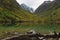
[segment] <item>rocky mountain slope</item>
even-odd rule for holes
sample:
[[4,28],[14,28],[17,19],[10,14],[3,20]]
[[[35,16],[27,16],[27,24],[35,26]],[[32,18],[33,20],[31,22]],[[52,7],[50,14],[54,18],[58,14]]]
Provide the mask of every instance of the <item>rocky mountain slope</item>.
[[51,5],[51,1],[44,1],[43,4],[42,4],[36,9],[35,13],[43,12],[44,11],[50,7]]
[[27,6],[26,4],[22,3],[21,6],[22,8],[28,11],[33,12],[33,8]]
[[49,2],[45,3],[47,2],[44,3],[40,6],[38,8],[35,12],[35,14],[36,14],[43,18],[44,19],[48,19],[45,21],[48,21],[48,23],[55,24],[60,24],[60,0],[55,0],[51,2]]

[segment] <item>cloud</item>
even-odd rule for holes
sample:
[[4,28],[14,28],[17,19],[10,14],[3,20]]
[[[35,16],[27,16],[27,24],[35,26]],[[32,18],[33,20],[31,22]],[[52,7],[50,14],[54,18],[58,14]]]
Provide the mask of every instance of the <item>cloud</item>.
[[[19,4],[24,3],[30,7],[32,7],[34,10],[40,6],[45,0],[17,0],[17,1]],[[51,1],[52,1],[53,0],[51,0]]]
[[34,10],[46,0],[23,0],[23,4],[24,3],[33,8]]
[[19,4],[24,3],[30,7],[32,7],[34,10],[46,0],[17,0],[17,1]]

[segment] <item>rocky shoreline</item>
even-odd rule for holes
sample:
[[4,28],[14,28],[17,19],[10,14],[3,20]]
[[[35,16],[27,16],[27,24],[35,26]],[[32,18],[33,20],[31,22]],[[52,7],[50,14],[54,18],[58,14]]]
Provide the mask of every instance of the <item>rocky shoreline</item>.
[[[16,32],[13,34],[12,33],[12,37],[11,35],[6,37],[7,38],[4,38],[0,39],[1,40],[60,40],[60,33],[56,33],[55,30],[53,33],[49,34],[42,34],[35,32],[27,32],[24,34],[20,34]],[[8,32],[7,34],[9,34]]]

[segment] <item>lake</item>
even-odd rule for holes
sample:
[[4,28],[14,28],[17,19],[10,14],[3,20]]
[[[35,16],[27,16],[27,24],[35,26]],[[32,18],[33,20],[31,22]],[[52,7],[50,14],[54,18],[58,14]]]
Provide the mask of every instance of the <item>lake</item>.
[[0,33],[2,34],[4,32],[14,32],[14,31],[18,32],[23,33],[27,32],[31,30],[34,30],[41,33],[45,33],[54,32],[52,31],[60,32],[59,29],[60,31],[60,25],[54,25],[56,24],[50,25],[52,24],[45,24],[35,23],[31,22],[33,23],[30,22],[28,23],[24,22],[26,23],[18,23],[11,25],[0,25]]

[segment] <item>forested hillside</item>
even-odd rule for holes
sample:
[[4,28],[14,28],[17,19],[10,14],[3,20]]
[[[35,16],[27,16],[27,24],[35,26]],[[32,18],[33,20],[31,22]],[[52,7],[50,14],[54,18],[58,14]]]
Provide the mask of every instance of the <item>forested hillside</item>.
[[0,23],[5,22],[10,22],[23,21],[31,21],[36,20],[37,17],[35,17],[37,16],[21,8],[20,5],[15,1],[17,0],[0,0]]

